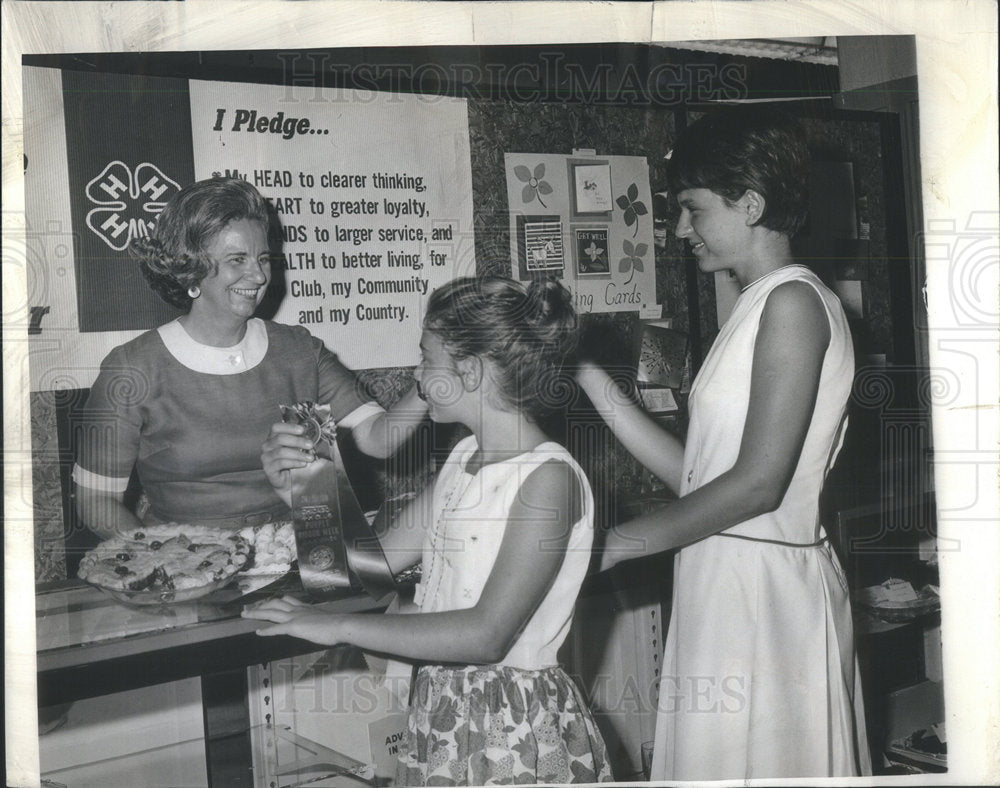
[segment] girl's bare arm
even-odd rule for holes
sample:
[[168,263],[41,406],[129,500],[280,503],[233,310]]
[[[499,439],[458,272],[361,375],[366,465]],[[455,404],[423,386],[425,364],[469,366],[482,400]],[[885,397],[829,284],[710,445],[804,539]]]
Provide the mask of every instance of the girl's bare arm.
[[331,615],[291,599],[276,600],[245,611],[244,616],[277,622],[258,631],[264,635],[288,634],[326,645],[348,642],[365,649],[420,660],[474,664],[491,664],[503,658],[550,587],[562,563],[573,523],[579,518],[581,491],[574,472],[564,463],[550,461],[533,471],[522,485],[517,502],[512,509],[497,558],[477,603],[468,609],[416,615]]

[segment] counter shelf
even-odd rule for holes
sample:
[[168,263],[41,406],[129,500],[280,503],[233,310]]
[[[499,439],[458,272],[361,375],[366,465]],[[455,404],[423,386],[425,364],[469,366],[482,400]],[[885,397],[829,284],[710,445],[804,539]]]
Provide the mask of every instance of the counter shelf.
[[[235,589],[222,589],[192,602],[139,607],[123,604],[82,581],[69,581],[39,586],[36,595],[36,633],[39,706],[48,706],[243,667],[315,651],[315,644],[289,636],[259,637],[254,633],[262,622],[240,617],[243,606],[259,599],[287,594],[305,596],[297,577],[289,574],[285,579],[244,597]],[[322,605],[334,613],[363,612],[383,609],[389,600],[376,601],[354,589],[346,589]]]
[[[261,743],[261,749],[275,759],[267,773],[276,779],[270,784],[278,788],[297,788],[346,777],[356,784],[375,785],[374,767],[297,734],[287,726],[262,724],[251,726],[239,732],[253,741]],[[205,756],[205,741],[200,737],[115,757],[98,759],[90,763],[48,771],[42,777],[41,788],[68,788],[75,783],[96,784],[112,781],[116,784],[125,784],[129,777],[152,758],[185,758],[196,760]],[[264,764],[255,764],[255,768],[268,769]]]

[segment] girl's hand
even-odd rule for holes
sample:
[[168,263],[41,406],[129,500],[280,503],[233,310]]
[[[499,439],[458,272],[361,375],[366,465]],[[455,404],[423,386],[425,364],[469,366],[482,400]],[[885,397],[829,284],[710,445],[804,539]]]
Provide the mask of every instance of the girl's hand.
[[306,429],[304,425],[285,423],[277,423],[272,425],[268,438],[262,446],[261,460],[263,469],[270,483],[285,503],[291,506],[291,480],[289,471],[294,468],[301,468],[306,466],[316,458],[312,442],[304,436]]
[[280,598],[270,599],[246,606],[240,615],[245,618],[260,619],[280,623],[285,623],[301,613],[312,609],[312,606],[293,597],[287,595]]
[[274,626],[268,626],[256,630],[256,634],[263,636],[288,635],[311,641],[318,644],[332,646],[344,641],[337,633],[338,616],[323,612],[306,603],[289,596],[269,600],[244,608],[241,615],[246,618],[275,622]]

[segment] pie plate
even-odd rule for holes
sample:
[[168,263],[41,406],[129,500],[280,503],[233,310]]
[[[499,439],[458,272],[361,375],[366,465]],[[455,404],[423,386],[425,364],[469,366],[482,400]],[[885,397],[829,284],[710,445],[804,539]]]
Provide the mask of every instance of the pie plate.
[[117,589],[112,589],[93,583],[89,583],[115,600],[129,605],[148,606],[182,603],[197,600],[227,586],[237,579],[238,575],[233,575],[204,585],[180,589],[148,589],[132,591]]

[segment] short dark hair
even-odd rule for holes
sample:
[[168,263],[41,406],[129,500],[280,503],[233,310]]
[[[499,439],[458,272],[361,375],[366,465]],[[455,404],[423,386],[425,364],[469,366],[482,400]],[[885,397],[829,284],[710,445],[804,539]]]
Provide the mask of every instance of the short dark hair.
[[216,271],[216,264],[204,251],[219,232],[234,221],[246,220],[259,222],[268,236],[270,231],[270,216],[268,204],[255,188],[240,178],[228,177],[214,177],[193,183],[176,194],[162,210],[149,237],[136,239],[129,248],[151,288],[167,303],[188,310],[192,300],[187,291],[190,287]]
[[773,109],[751,108],[728,108],[714,111],[700,118],[681,133],[671,153],[667,168],[668,187],[674,195],[687,189],[702,188],[711,190],[733,204],[748,190],[757,191],[765,200],[765,210],[757,224],[793,237],[804,224],[808,208],[808,175],[809,155],[805,132],[795,119]]
[[528,285],[503,277],[462,277],[450,281],[430,294],[423,327],[441,338],[446,350],[455,359],[477,356],[491,361],[497,372],[496,380],[505,404],[522,411],[536,422],[554,412],[568,400],[573,387],[561,367],[577,345],[577,318],[569,291],[555,279],[535,279]]

